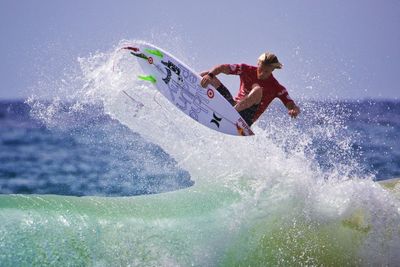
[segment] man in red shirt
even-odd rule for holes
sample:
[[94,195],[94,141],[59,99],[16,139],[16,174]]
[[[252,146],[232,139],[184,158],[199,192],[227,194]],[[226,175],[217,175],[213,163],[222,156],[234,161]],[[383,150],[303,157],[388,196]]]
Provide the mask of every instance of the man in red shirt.
[[[257,67],[244,64],[225,64],[219,65],[208,71],[202,72],[200,75],[202,76],[201,85],[205,88],[209,84],[215,87],[235,108],[240,114],[249,126],[255,122],[267,108],[274,98],[278,97],[288,109],[288,114],[294,118],[300,113],[300,109],[289,96],[287,90],[273,77],[272,72],[276,69],[281,69],[282,65],[274,54],[266,52],[262,54],[258,59]],[[234,99],[229,91],[220,81],[216,76],[221,73],[235,75],[240,75],[240,88],[238,94]]]

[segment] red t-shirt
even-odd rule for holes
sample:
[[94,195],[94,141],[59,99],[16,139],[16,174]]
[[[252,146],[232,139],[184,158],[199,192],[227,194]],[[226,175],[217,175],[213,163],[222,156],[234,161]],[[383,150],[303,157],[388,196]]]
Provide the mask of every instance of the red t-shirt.
[[259,86],[263,88],[263,96],[259,106],[253,117],[253,122],[257,120],[266,109],[273,99],[277,97],[282,101],[285,106],[290,102],[293,102],[284,86],[283,86],[276,80],[272,74],[265,80],[261,80],[257,78],[257,67],[244,64],[227,64],[230,68],[230,74],[236,75],[240,75],[240,86],[238,94],[235,98],[236,101],[240,101],[248,94],[249,94],[254,84],[258,84]]

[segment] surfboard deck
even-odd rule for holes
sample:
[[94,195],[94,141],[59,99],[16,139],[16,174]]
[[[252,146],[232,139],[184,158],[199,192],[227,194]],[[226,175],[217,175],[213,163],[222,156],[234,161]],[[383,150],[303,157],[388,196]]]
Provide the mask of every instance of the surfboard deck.
[[128,52],[137,59],[144,73],[136,78],[153,84],[161,94],[165,97],[180,110],[193,119],[209,128],[222,133],[238,136],[250,136],[254,134],[249,126],[236,110],[232,106],[215,88],[210,85],[204,88],[200,85],[201,76],[195,72],[179,60],[164,50],[153,45],[144,43],[132,44],[121,49],[128,51]]

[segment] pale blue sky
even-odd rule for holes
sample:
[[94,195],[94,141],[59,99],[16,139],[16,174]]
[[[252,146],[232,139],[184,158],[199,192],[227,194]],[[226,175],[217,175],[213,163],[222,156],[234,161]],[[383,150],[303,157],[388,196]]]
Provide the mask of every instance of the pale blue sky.
[[[377,98],[399,99],[400,53],[400,0],[325,1],[321,0],[275,1],[220,1],[214,0],[192,1],[100,1],[63,1],[51,0],[31,1],[0,0],[0,80],[0,98],[23,98],[29,96],[38,84],[56,79],[78,66],[77,57],[89,55],[99,51],[111,51],[121,39],[134,40],[146,40],[183,57],[184,61],[199,72],[220,63],[244,63],[255,64],[258,55],[267,50],[274,52],[284,65],[284,69],[276,71],[276,76],[295,98],[350,98],[354,99]],[[231,77],[224,80],[233,91],[237,90],[237,79]]]

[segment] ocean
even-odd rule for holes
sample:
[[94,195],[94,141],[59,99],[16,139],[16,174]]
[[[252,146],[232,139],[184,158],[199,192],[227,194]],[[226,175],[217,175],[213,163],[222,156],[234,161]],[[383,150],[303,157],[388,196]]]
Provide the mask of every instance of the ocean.
[[[358,266],[381,265],[395,266],[400,264],[400,210],[399,185],[387,191],[375,181],[400,177],[400,101],[378,100],[297,100],[302,112],[298,119],[291,119],[277,99],[253,128],[256,135],[252,137],[234,137],[215,132],[193,121],[171,105],[150,85],[134,79],[140,72],[127,57],[114,52],[100,53],[79,60],[81,71],[55,90],[64,97],[44,97],[38,94],[23,100],[0,101],[0,266],[316,266]],[[122,92],[129,92],[134,101]]]
[[[188,187],[194,184],[189,172],[180,167],[174,159],[159,146],[142,138],[139,133],[132,131],[127,127],[106,115],[100,106],[86,106],[84,110],[65,123],[49,128],[42,122],[31,116],[31,107],[23,101],[0,101],[0,138],[1,142],[0,157],[0,194],[50,194],[80,196],[128,196],[168,192]],[[339,151],[334,135],[343,134],[336,124],[330,141],[327,136],[316,136],[305,150],[314,150],[315,163],[321,168],[328,169],[342,160],[347,160],[346,156],[357,160],[359,177],[373,177],[374,181],[400,177],[400,105],[400,101],[365,100],[364,101],[308,102],[302,104],[313,111],[303,110],[301,121],[295,125],[301,129],[313,124],[323,128],[325,122],[312,114],[317,107],[335,113],[345,113],[346,118],[341,123],[351,140],[349,151]],[[287,129],[285,123],[291,123],[285,117],[285,111],[279,107],[280,103],[275,103],[268,111],[269,122],[262,121],[263,127],[279,128],[279,132],[270,132],[272,140],[281,138],[282,131]],[[280,145],[285,149],[296,144],[297,140],[290,144],[288,140],[279,140]],[[68,112],[73,104],[62,103],[60,108]],[[344,153],[337,158],[335,153]]]

